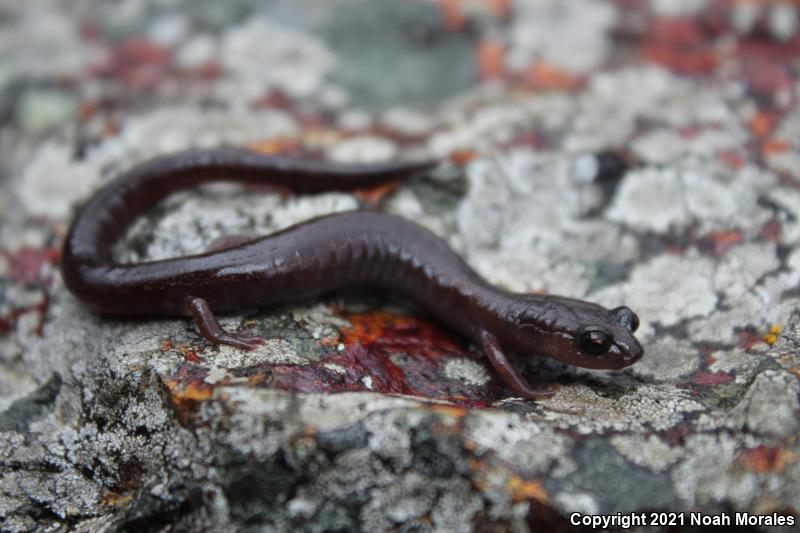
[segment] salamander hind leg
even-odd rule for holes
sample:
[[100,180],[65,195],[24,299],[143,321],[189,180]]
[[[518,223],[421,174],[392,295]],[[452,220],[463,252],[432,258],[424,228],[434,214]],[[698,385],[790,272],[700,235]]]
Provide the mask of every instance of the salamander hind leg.
[[207,301],[201,298],[190,298],[187,302],[187,309],[193,318],[201,334],[205,339],[214,344],[224,344],[245,350],[253,350],[258,346],[264,344],[265,340],[263,337],[242,334],[230,332],[222,328]]
[[507,359],[502,351],[496,338],[491,334],[485,331],[481,333],[481,345],[486,356],[505,383],[519,396],[527,399],[536,400],[547,398],[552,396],[558,391],[558,386],[554,384],[540,386],[533,388],[520,376]]

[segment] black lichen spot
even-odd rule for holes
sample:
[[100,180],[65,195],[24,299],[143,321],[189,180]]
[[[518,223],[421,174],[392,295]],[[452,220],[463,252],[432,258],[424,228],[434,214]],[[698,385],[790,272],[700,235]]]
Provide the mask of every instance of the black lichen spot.
[[221,466],[224,470],[222,487],[229,504],[232,518],[245,525],[259,525],[274,524],[277,518],[286,513],[286,503],[294,493],[296,487],[305,480],[302,474],[290,466],[282,456],[269,460],[253,460],[235,452],[228,452]]
[[445,478],[453,476],[457,469],[454,460],[448,455],[447,450],[454,451],[462,449],[454,436],[434,433],[429,427],[422,425],[412,431],[412,469],[426,476],[432,477]]
[[446,172],[450,172],[454,175],[446,180],[427,178],[415,180],[410,183],[411,188],[427,213],[436,214],[449,213],[455,210],[467,192],[468,187],[466,175],[461,167],[442,170]]
[[602,397],[614,400],[618,400],[630,393],[635,392],[635,387],[627,386],[621,384],[608,382],[599,383],[599,382],[588,381],[586,384],[598,395]]
[[53,410],[55,401],[60,391],[62,384],[62,377],[55,372],[52,377],[45,383],[28,395],[13,402],[0,416],[0,431],[27,431],[30,424],[43,418]]
[[115,530],[123,532],[134,532],[161,531],[175,527],[179,520],[200,508],[203,504],[203,491],[201,487],[175,482],[169,488],[166,496],[157,496],[146,490],[142,491],[139,496],[132,504],[128,506],[120,522],[116,525]]
[[596,154],[597,170],[594,178],[596,183],[604,187],[610,187],[613,194],[613,190],[621,180],[629,168],[629,162],[619,151],[608,150]]
[[621,152],[614,150],[608,150],[595,154],[597,169],[594,178],[594,182],[600,190],[602,194],[602,199],[599,205],[587,213],[587,217],[595,217],[600,215],[605,209],[613,198],[620,183],[625,174],[629,169],[631,165],[628,158]]

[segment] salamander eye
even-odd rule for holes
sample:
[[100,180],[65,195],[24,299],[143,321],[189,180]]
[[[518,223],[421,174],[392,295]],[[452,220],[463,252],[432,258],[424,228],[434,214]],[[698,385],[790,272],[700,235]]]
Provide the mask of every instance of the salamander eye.
[[610,347],[612,340],[610,335],[600,330],[587,330],[580,334],[578,341],[579,341],[580,350],[589,355],[598,356],[606,353]]

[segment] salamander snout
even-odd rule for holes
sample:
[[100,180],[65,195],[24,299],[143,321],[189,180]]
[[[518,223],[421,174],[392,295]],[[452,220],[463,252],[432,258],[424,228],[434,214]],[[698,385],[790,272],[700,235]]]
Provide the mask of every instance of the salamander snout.
[[618,323],[628,329],[632,333],[638,329],[639,325],[639,318],[631,309],[625,306],[621,306],[611,310],[611,314]]

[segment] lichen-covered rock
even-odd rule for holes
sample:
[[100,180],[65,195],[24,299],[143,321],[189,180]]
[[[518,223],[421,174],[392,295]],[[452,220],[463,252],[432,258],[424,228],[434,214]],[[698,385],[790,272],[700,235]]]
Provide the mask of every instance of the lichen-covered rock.
[[[509,531],[566,530],[572,516],[655,511],[733,513],[800,518],[800,193],[795,72],[797,7],[789,3],[559,1],[399,3],[394,0],[277,0],[264,7],[256,2],[18,3],[2,7],[0,46],[0,284],[0,530],[47,530]],[[384,294],[337,294],[291,306],[246,310],[223,318],[225,328],[249,329],[269,340],[253,352],[210,346],[186,320],[109,319],[90,311],[65,290],[57,269],[61,238],[78,203],[121,170],[156,155],[189,146],[244,145],[268,152],[351,162],[434,155],[445,161],[432,175],[392,188],[301,197],[221,187],[177,195],[137,222],[115,252],[122,260],[141,261],[198,253],[226,234],[261,235],[328,212],[377,207],[415,220],[444,238],[486,278],[511,290],[557,293],[637,310],[645,358],[617,373],[580,369],[545,360],[514,360],[531,380],[558,382],[556,397],[536,402],[515,399],[475,347],[401,300]]]

